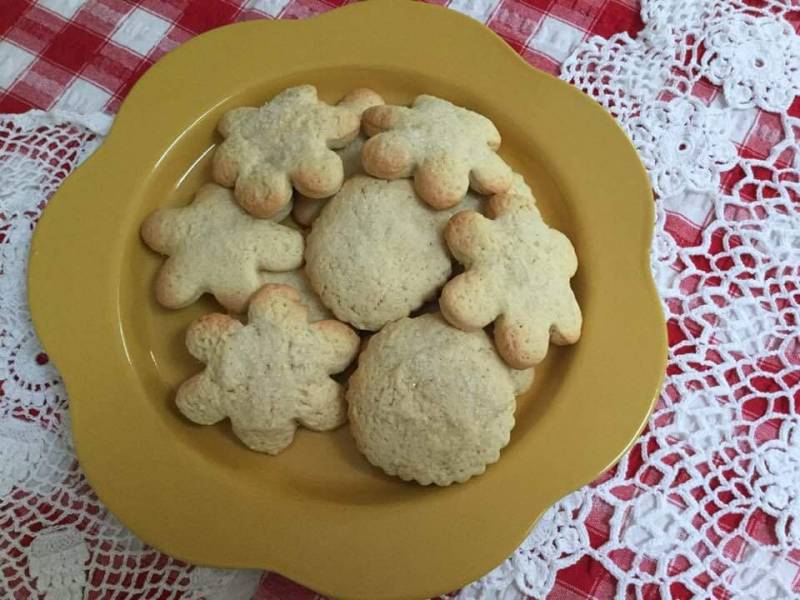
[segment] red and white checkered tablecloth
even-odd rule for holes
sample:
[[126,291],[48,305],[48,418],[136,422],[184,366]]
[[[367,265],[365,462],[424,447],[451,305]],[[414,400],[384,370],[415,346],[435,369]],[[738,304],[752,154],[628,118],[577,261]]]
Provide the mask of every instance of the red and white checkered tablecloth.
[[[0,112],[22,112],[32,108],[115,112],[134,83],[160,57],[195,35],[232,22],[261,18],[299,19],[329,10],[348,2],[335,0],[1,0],[0,5]],[[622,31],[636,32],[641,25],[637,3],[631,0],[452,0],[445,3],[486,23],[534,66],[555,74],[560,64],[577,44],[591,35],[607,36]]]
[[[136,80],[161,56],[198,33],[236,21],[260,18],[304,18],[336,7],[347,2],[336,0],[0,0],[0,113],[19,113],[30,109],[115,112]],[[623,31],[635,35],[642,27],[639,3],[633,0],[436,0],[486,23],[533,66],[557,75],[563,62],[579,44],[593,36],[608,38]],[[601,563],[586,555],[575,564],[558,572],[550,600],[609,599],[618,591],[614,577]],[[738,156],[766,160],[781,130],[780,116],[754,108],[741,113],[732,128]],[[666,208],[664,228],[681,247],[697,246],[710,219],[712,206],[702,199]],[[800,403],[800,370],[782,372],[782,383],[771,381],[768,374],[779,370],[767,355],[754,366],[766,375],[748,379],[748,394],[766,394],[788,386],[797,392],[796,402]],[[257,600],[304,600],[318,597],[312,592],[277,575],[267,574],[261,579]],[[611,508],[596,502],[585,521],[592,547],[599,547],[609,539]],[[677,317],[668,322],[673,370],[683,368],[676,356],[692,345],[698,330],[681,326]],[[625,460],[627,472],[644,484],[657,475],[640,471],[648,447],[636,448]],[[722,189],[729,193],[744,176],[740,169],[732,169],[722,176]],[[709,103],[720,90],[709,83],[696,86],[693,95]],[[22,509],[13,500],[0,497],[0,515]],[[684,586],[670,586],[672,598],[694,597]],[[775,425],[765,421],[762,438],[769,439],[779,436]],[[756,540],[766,521],[754,520],[747,532]],[[763,417],[765,408],[754,402],[751,413],[754,420]],[[800,21],[800,10],[787,16],[796,30]],[[800,101],[796,99],[788,113],[800,117]],[[656,585],[645,596],[654,599],[662,597]],[[746,380],[749,374],[731,374],[730,386],[737,385],[736,376]],[[678,392],[668,387],[663,394],[662,403]],[[0,571],[4,561],[4,541],[0,535]],[[3,212],[0,204],[0,242],[3,235]],[[800,349],[794,353],[800,366]],[[725,597],[724,593],[713,592],[714,597]],[[0,380],[0,404],[4,391]]]
[[[161,56],[197,34],[232,22],[262,18],[296,19],[312,16],[348,2],[333,0],[0,0],[0,113],[18,113],[29,109],[115,112],[137,79]],[[561,63],[580,42],[593,35],[607,36],[624,31],[635,33],[642,26],[635,0],[453,0],[443,3],[485,22],[535,67],[557,75]],[[609,574],[588,558],[560,574],[554,593],[557,598],[609,598]],[[302,600],[316,598],[315,594],[279,576],[270,574],[263,578],[258,599]]]

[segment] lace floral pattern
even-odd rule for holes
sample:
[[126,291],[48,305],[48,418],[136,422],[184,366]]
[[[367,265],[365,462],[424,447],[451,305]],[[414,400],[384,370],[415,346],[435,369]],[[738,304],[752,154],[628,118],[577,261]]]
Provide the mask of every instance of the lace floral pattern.
[[731,168],[735,163],[737,156],[735,145],[728,139],[726,122],[724,112],[710,109],[694,98],[680,98],[669,102],[657,101],[652,104],[642,108],[639,116],[628,121],[626,128],[639,151],[642,162],[649,171],[655,192],[661,197],[671,197],[684,194],[688,191],[703,192],[714,191],[718,185],[720,173]]
[[65,600],[81,600],[85,584],[86,575],[83,566],[89,556],[85,542],[79,532],[69,527],[50,529],[37,536],[30,545],[28,563],[30,573],[36,583],[36,590],[48,596]]
[[233,572],[196,568],[161,554],[143,544],[103,507],[88,485],[78,465],[72,443],[65,390],[58,375],[35,337],[26,300],[26,266],[32,231],[46,201],[67,174],[98,146],[111,121],[104,115],[85,116],[32,112],[0,119],[0,307],[0,380],[3,401],[0,405],[0,554],[4,559],[0,573],[0,598],[42,597],[48,600],[80,600],[87,598],[143,597],[173,598],[180,592],[188,598],[226,600],[249,600],[261,575],[250,571]]
[[800,92],[800,40],[789,23],[779,18],[773,18],[763,15],[756,17],[745,14],[737,13],[720,18],[708,28],[705,42],[706,50],[700,61],[701,70],[713,84],[721,85],[728,105],[733,108],[745,108],[757,106],[765,110],[777,112],[787,110],[794,99]]
[[482,598],[513,598],[523,594],[541,599],[552,589],[558,569],[573,564],[589,542],[587,531],[583,524],[592,506],[583,493],[576,493],[568,496],[546,511],[523,544],[506,562],[482,579],[461,590],[457,597],[462,600],[478,600]]
[[[650,174],[656,194],[656,219],[651,262],[668,320],[670,344],[667,381],[641,440],[609,473],[548,509],[522,546],[493,572],[455,594],[462,599],[547,597],[560,571],[577,567],[607,572],[614,598],[678,597],[760,599],[797,597],[800,554],[800,130],[796,101],[798,78],[797,6],[786,1],[651,0],[642,4],[643,30],[635,38],[625,34],[586,40],[563,65],[562,77],[598,100],[632,137]],[[0,120],[0,373],[5,401],[0,406],[0,546],[8,559],[0,571],[0,588],[22,597],[42,593],[48,598],[96,597],[99,590],[195,598],[248,598],[259,581],[259,572],[196,568],[160,554],[133,537],[94,497],[75,460],[68,424],[67,400],[60,379],[33,335],[25,299],[26,260],[32,229],[48,197],[70,171],[98,145],[108,124],[103,118],[39,113]]]
[[[669,2],[657,0],[644,3],[645,30],[635,39],[623,34],[609,40],[591,39],[564,64],[561,77],[576,84],[606,107],[629,132],[651,176],[656,196],[657,220],[651,260],[668,319],[670,350],[667,382],[640,443],[607,475],[583,490],[594,507],[586,526],[605,524],[603,535],[584,551],[614,576],[616,598],[643,597],[657,589],[662,599],[685,593],[698,597],[785,598],[797,596],[798,514],[800,375],[800,198],[798,186],[798,120],[786,112],[796,96],[798,36],[785,18],[788,4],[767,1],[760,9],[735,2]],[[653,86],[653,73],[664,73],[664,51],[672,59],[660,86]]]

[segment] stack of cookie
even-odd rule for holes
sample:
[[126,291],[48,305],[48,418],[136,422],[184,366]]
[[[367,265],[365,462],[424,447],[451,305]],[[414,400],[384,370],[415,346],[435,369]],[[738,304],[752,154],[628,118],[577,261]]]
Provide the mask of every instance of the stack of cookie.
[[218,127],[223,139],[213,158],[213,178],[185,208],[159,210],[147,218],[140,231],[146,244],[167,257],[156,278],[155,295],[164,307],[182,308],[209,292],[230,314],[208,314],[190,326],[186,341],[189,352],[207,366],[179,388],[176,401],[181,412],[195,423],[210,424],[229,418],[234,432],[252,450],[276,455],[291,444],[297,426],[324,432],[347,423],[360,450],[371,463],[402,479],[444,485],[467,480],[498,459],[514,424],[515,398],[532,384],[533,366],[544,358],[550,343],[573,344],[580,336],[581,314],[569,284],[578,266],[570,240],[544,224],[529,186],[496,153],[502,138],[490,119],[437,97],[419,96],[410,107],[386,105],[373,90],[357,89],[333,106],[319,100],[313,85],[286,89],[260,108],[238,108],[225,114]]

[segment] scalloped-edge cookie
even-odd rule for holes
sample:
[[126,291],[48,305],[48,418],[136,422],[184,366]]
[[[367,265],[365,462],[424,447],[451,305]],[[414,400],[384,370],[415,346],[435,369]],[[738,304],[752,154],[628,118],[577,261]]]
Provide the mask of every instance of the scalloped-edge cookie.
[[[359,449],[371,463],[389,474],[425,485],[433,483],[442,486],[464,481],[485,471],[486,466],[498,460],[501,449],[507,445],[514,422],[516,384],[508,368],[497,354],[489,337],[483,330],[465,332],[452,327],[438,314],[426,314],[413,319],[405,318],[389,324],[371,338],[358,360],[358,367],[350,379],[347,394],[351,432]],[[529,382],[533,377],[531,372],[520,375],[520,383]]]
[[[452,261],[445,244],[442,232],[447,220],[456,208],[443,211],[433,210],[418,198],[409,180],[386,181],[365,176],[357,176],[349,179],[316,220],[306,240],[306,272],[313,288],[337,318],[363,330],[376,331],[388,322],[407,316],[437,294],[452,273]],[[459,208],[477,207],[481,201],[470,195]]]

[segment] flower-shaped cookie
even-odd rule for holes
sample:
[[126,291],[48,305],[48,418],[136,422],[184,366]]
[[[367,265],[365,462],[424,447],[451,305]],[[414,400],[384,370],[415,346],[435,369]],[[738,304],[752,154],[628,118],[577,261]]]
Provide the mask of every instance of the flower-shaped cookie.
[[303,195],[313,198],[328,197],[335,193],[343,183],[343,169],[341,159],[332,149],[344,147],[357,136],[360,126],[360,114],[367,105],[382,104],[382,99],[372,90],[359,89],[350,93],[335,107],[319,100],[315,86],[304,85],[286,89],[260,108],[248,107],[238,108],[225,113],[217,128],[225,139],[214,154],[212,168],[213,177],[220,184],[235,188],[235,196],[245,210],[257,217],[272,218],[287,206],[291,198],[293,185]]
[[559,344],[572,344],[579,339],[582,321],[581,312],[569,283],[577,268],[577,259],[571,243],[562,233],[550,228],[543,222],[529,189],[518,179],[510,191],[491,197],[487,211],[494,219],[488,219],[474,211],[459,212],[451,219],[445,231],[446,242],[454,255],[465,267],[465,272],[448,282],[442,291],[440,302],[441,310],[449,322],[460,329],[468,330],[481,328],[495,321],[494,333],[498,351],[510,366],[519,369],[530,367],[542,360],[546,354],[550,339]]
[[288,286],[293,288],[298,292],[301,302],[308,308],[308,318],[310,322],[320,321],[333,318],[332,313],[322,302],[311,286],[303,268],[295,270],[282,272],[273,272],[265,271],[260,274],[260,278],[263,284],[279,284]]
[[386,105],[370,108],[363,115],[364,130],[371,137],[364,146],[362,156],[363,168],[373,176],[385,179],[393,179],[414,176],[415,188],[422,199],[436,209],[452,207],[463,199],[469,187],[482,194],[494,194],[506,191],[511,183],[512,171],[495,152],[500,146],[501,136],[492,122],[484,116],[433,96],[421,95],[416,98],[411,108]]
[[306,309],[295,290],[287,286],[268,284],[254,294],[249,306],[247,325],[223,314],[208,314],[191,325],[187,333],[186,342],[189,352],[207,365],[205,370],[182,384],[177,393],[176,402],[180,412],[195,423],[209,425],[229,417],[234,434],[247,446],[256,451],[277,454],[291,443],[298,425],[319,431],[334,429],[347,421],[343,387],[329,376],[345,370],[355,357],[359,346],[359,338],[353,330],[341,322],[330,320],[308,323]]
[[154,250],[169,257],[159,271],[155,285],[156,299],[167,308],[181,308],[194,302],[205,292],[211,293],[225,308],[237,312],[243,311],[249,298],[262,284],[261,271],[286,271],[299,268],[303,262],[304,240],[298,231],[271,221],[256,219],[244,212],[235,202],[230,191],[214,184],[207,184],[200,189],[192,203],[182,208],[158,210],[145,220],[141,228],[142,239]]

